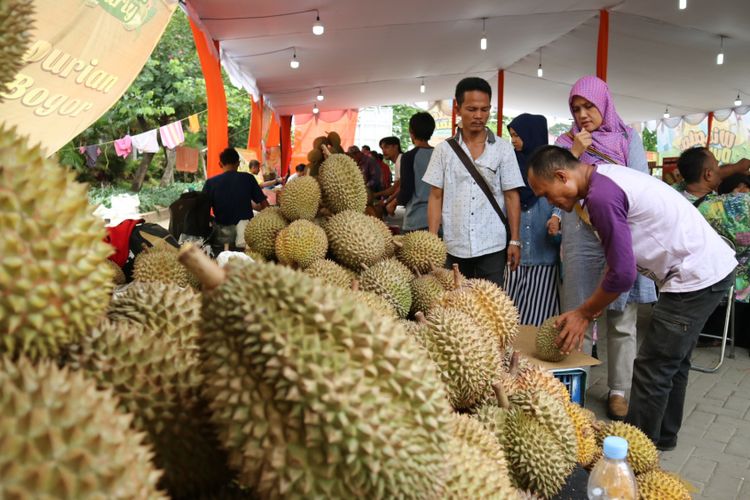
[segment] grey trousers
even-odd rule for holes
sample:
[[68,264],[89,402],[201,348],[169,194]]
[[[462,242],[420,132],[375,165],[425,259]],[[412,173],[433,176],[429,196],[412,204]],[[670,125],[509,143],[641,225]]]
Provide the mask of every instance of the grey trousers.
[[[599,346],[601,343],[606,336],[607,350],[608,385],[610,390],[629,391],[631,386],[633,366],[637,351],[637,331],[638,303],[628,303],[625,307],[624,311],[606,310],[599,320],[598,337]],[[589,327],[585,334],[583,350],[586,354],[591,354],[593,341],[593,328]]]
[[697,342],[700,333],[709,316],[716,308],[735,279],[734,272],[718,282],[698,291],[683,293],[661,293],[654,309],[651,323],[636,357],[628,415],[625,421],[638,427],[659,446],[675,446],[681,425],[692,352]]

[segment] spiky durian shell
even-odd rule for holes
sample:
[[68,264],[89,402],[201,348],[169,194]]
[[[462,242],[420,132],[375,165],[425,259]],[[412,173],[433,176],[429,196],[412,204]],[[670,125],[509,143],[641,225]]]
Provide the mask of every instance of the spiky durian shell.
[[445,291],[439,281],[433,276],[428,274],[414,278],[411,284],[413,301],[412,300],[411,313],[412,315],[418,312],[429,313],[432,308],[439,304]]
[[347,210],[336,214],[325,222],[323,227],[328,238],[330,251],[337,262],[356,271],[360,271],[362,265],[370,266],[381,260],[385,254],[385,243],[380,232],[374,223],[373,218],[351,210]]
[[285,186],[280,199],[280,210],[285,219],[292,221],[300,219],[310,220],[314,219],[318,212],[321,200],[321,191],[317,179],[311,176],[303,176],[294,179]]
[[211,401],[212,417],[230,454],[230,464],[240,472],[240,481],[266,498],[301,497],[433,498],[442,494],[449,411],[446,395],[433,365],[396,323],[386,318],[373,316],[372,311],[350,299],[344,290],[326,286],[300,272],[268,263],[229,269],[226,282],[204,295],[201,343],[206,377],[206,393]]
[[618,436],[628,440],[628,450],[627,459],[635,474],[641,474],[653,469],[658,466],[659,460],[658,450],[652,441],[639,429],[633,425],[622,422],[612,422],[607,425],[603,426],[601,430],[597,435],[597,443],[600,447],[607,436]]
[[[34,23],[33,17],[34,11],[33,2],[29,0],[3,0],[0,4],[0,95],[8,90],[7,83],[13,81],[17,73],[24,65],[23,56],[31,40],[31,34]],[[0,97],[0,103],[4,99]]]
[[191,286],[191,281],[188,270],[180,264],[177,258],[178,254],[176,249],[154,246],[140,252],[136,257],[134,262],[133,273],[134,281],[143,282],[153,282],[165,284],[172,284],[181,287],[186,287]]
[[275,258],[275,243],[278,233],[288,225],[288,223],[281,213],[279,207],[269,207],[264,209],[252,218],[245,227],[244,236],[247,248],[258,253],[266,260]]
[[349,210],[359,213],[363,213],[367,204],[368,195],[363,176],[355,161],[345,154],[333,154],[322,163],[317,174],[317,178],[322,192],[322,203],[331,213],[336,214]]
[[328,242],[325,231],[319,226],[308,220],[296,220],[279,232],[276,238],[276,256],[280,263],[286,264],[305,269],[316,261],[324,258],[328,249]]
[[305,269],[305,273],[313,277],[319,278],[326,283],[344,289],[350,289],[353,280],[358,276],[352,271],[341,266],[333,261],[326,259],[319,259]]
[[109,391],[98,390],[95,383],[81,373],[58,368],[50,361],[41,361],[33,364],[23,357],[16,362],[0,357],[0,426],[3,442],[0,452],[0,468],[3,472],[0,482],[0,498],[45,498],[76,499],[84,498],[159,499],[167,498],[156,487],[161,474],[152,463],[153,452],[144,442],[145,435],[131,428],[132,416],[120,411],[118,398]]
[[669,473],[658,469],[654,469],[636,477],[638,488],[638,494],[639,500],[689,500],[692,498],[690,492],[684,482],[675,474]]
[[106,259],[105,264],[112,270],[114,275],[113,280],[113,285],[121,285],[125,284],[127,280],[125,274],[120,266],[110,259]]
[[165,472],[161,484],[175,497],[186,497],[221,486],[233,477],[227,466],[226,454],[220,449],[215,429],[209,423],[207,407],[200,394],[203,377],[198,368],[198,359],[196,351],[184,348],[179,338],[170,336],[161,330],[154,330],[130,321],[117,322],[104,322],[87,335],[72,356],[72,364],[84,370],[103,389],[110,389],[119,397],[121,410],[134,414],[133,428],[145,432],[155,452],[155,464]]
[[454,271],[451,269],[446,269],[441,266],[438,266],[431,271],[431,275],[437,279],[446,291],[450,291],[461,288],[465,285],[466,279],[459,271],[458,273],[458,287],[456,287],[456,277]]
[[393,233],[390,230],[390,229],[382,220],[375,217],[369,216],[372,219],[373,223],[377,228],[383,239],[385,248],[384,257],[389,258],[394,256],[396,252],[396,246]]
[[413,277],[407,268],[395,259],[388,259],[377,263],[360,274],[360,283],[362,290],[372,292],[385,298],[395,309],[400,318],[405,318],[411,309],[412,301],[411,281]]
[[44,156],[38,146],[29,148],[25,139],[17,137],[13,131],[0,126],[0,227],[4,228],[0,242],[0,352],[14,356],[25,355],[35,359],[55,356],[63,346],[78,339],[81,333],[94,325],[106,310],[113,287],[113,270],[104,262],[114,249],[104,241],[106,233],[103,222],[93,216],[87,198],[85,185],[76,182],[72,173]]
[[408,268],[414,272],[425,273],[429,272],[434,268],[440,268],[445,264],[447,255],[447,250],[444,242],[436,235],[428,231],[416,231],[405,234],[401,240],[401,246],[397,251],[397,258]]
[[556,317],[552,317],[544,321],[537,331],[535,342],[536,354],[537,358],[547,361],[558,362],[563,360],[568,356],[561,352],[557,345],[554,343],[559,334],[559,330],[555,327]]
[[565,402],[565,408],[574,425],[577,443],[577,461],[581,466],[586,467],[590,466],[595,458],[599,453],[596,437],[596,433],[589,417],[583,412],[581,407],[574,403],[570,402]]

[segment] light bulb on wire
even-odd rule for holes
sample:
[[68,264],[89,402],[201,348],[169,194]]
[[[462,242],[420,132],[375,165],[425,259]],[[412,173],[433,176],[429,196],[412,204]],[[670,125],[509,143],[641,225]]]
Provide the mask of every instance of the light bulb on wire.
[[737,107],[742,105],[742,101],[741,99],[740,92],[738,92],[737,96],[734,102],[734,106]]
[[322,92],[322,89],[319,89],[319,92],[316,98],[318,101],[322,101],[326,98],[325,97]]
[[320,111],[317,105],[318,104],[314,104],[314,106],[312,110],[313,114],[318,115]]
[[670,115],[668,106],[667,106],[663,115],[663,118],[666,119],[670,118],[671,115]]
[[687,0],[679,0],[679,10],[683,10],[686,9],[687,5]]
[[293,69],[298,69],[300,66],[300,61],[297,59],[296,54],[296,49],[294,49],[293,56],[293,57],[290,62],[290,67]]
[[323,25],[320,21],[319,12],[316,16],[316,20],[312,27],[312,31],[314,35],[319,36],[324,34],[325,30],[325,29]]
[[720,50],[716,58],[716,64],[719,65],[723,65],[724,61],[723,44],[724,36],[720,36]]
[[482,37],[480,40],[480,49],[484,51],[487,50],[487,39],[485,29],[485,24],[486,18],[482,18],[483,27],[482,28]]
[[424,94],[426,92],[426,88],[423,78],[420,87],[420,93]]
[[542,78],[544,73],[543,71],[542,62],[542,52],[540,47],[539,56],[539,63],[537,71],[537,76],[538,78]]

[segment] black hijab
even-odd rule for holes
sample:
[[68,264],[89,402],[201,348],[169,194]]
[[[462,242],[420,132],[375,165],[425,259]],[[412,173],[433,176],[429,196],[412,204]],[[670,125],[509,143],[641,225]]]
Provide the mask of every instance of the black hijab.
[[508,129],[513,129],[523,142],[522,151],[515,152],[520,169],[525,185],[519,189],[520,201],[522,206],[527,208],[533,206],[538,199],[528,185],[527,162],[535,150],[544,145],[548,145],[548,135],[547,122],[545,117],[541,115],[535,115],[524,113],[513,119],[508,125]]

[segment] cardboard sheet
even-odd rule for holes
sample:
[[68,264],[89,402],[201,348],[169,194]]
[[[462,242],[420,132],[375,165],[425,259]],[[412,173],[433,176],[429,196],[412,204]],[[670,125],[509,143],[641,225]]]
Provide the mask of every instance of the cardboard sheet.
[[553,362],[543,361],[535,356],[535,338],[538,328],[534,326],[524,325],[519,326],[519,333],[513,345],[514,349],[518,351],[531,362],[539,365],[549,370],[555,370],[586,367],[599,365],[602,362],[594,358],[581,352],[574,352],[562,361],[558,362]]

